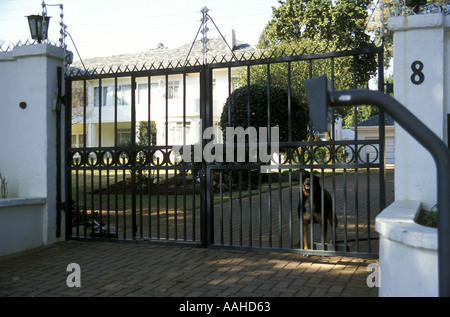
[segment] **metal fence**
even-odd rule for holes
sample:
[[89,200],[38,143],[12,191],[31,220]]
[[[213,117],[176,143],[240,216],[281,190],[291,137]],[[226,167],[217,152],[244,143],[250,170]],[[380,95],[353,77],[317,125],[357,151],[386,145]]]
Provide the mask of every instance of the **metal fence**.
[[[230,58],[213,58],[210,64],[193,63],[155,64],[140,67],[106,68],[91,71],[71,70],[66,75],[66,96],[68,100],[65,119],[66,128],[65,146],[66,210],[71,211],[66,223],[67,238],[77,239],[106,239],[120,241],[144,241],[205,246],[280,250],[299,253],[376,255],[378,238],[374,228],[374,218],[393,198],[389,185],[391,173],[385,169],[385,115],[380,111],[377,136],[366,139],[361,138],[358,131],[358,108],[353,108],[353,136],[346,139],[340,136],[339,125],[332,119],[330,135],[319,135],[307,118],[307,133],[301,136],[295,129],[297,117],[294,99],[305,105],[303,81],[326,72],[336,88],[357,88],[376,72],[378,89],[383,89],[383,53],[380,47],[362,50],[308,55],[272,56],[243,56]],[[250,123],[256,115],[251,89],[254,84],[263,88],[265,104],[257,104],[268,125],[277,125],[287,133],[280,138],[278,154],[270,162],[234,162],[208,161],[201,157],[211,144],[226,151],[222,126],[235,127],[232,120],[240,110]],[[328,211],[322,208],[322,223],[305,225],[297,207],[305,203],[301,190],[306,178],[312,183],[319,181],[322,189],[316,193],[324,203],[329,191],[332,202],[328,239],[321,232]],[[280,86],[288,96],[282,110],[274,108],[273,98]],[[233,108],[231,97],[238,89],[248,96],[242,108]],[[180,160],[176,147],[191,151],[191,160]],[[253,145],[248,136],[243,143],[247,155]],[[260,167],[270,164],[271,173],[265,173]],[[275,114],[281,112],[282,122],[275,123]],[[203,134],[209,127],[215,136]],[[266,143],[268,149],[273,145],[268,136]],[[312,216],[314,207],[307,207]]]

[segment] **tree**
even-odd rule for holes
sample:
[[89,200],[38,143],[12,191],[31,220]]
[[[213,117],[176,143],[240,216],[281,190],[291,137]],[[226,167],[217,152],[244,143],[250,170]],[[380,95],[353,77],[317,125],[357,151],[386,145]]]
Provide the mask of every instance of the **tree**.
[[[269,127],[268,108],[268,86],[254,84],[236,89],[228,98],[225,104],[221,115],[220,126],[223,132],[224,138],[226,135],[225,131],[226,127],[241,127],[245,129],[249,127],[254,127],[258,131],[260,127]],[[280,142],[285,142],[289,141],[289,125],[291,128],[291,139],[294,141],[301,141],[306,139],[308,135],[309,115],[308,105],[295,96],[291,96],[291,125],[287,124],[288,120],[288,90],[280,87],[270,86],[270,127],[279,127],[279,132]]]
[[366,27],[366,32],[371,35],[375,43],[379,46],[383,45],[384,51],[384,64],[385,68],[389,67],[391,60],[393,56],[393,33],[388,27],[388,19],[390,15],[391,11],[395,4],[396,0],[385,0],[381,1],[373,2],[370,7],[370,15]]
[[273,18],[268,23],[261,36],[258,46],[262,49],[285,46],[299,46],[304,49],[309,53],[319,50],[326,51],[334,51],[346,49],[354,49],[366,47],[370,44],[370,36],[364,32],[368,16],[367,9],[372,0],[311,0],[307,1],[297,0],[288,0],[284,1],[280,0],[281,7],[277,8],[273,8]]
[[[365,32],[368,15],[368,7],[371,2],[370,0],[311,0],[307,1],[295,0],[279,1],[280,6],[273,9],[272,19],[268,23],[261,35],[258,48],[267,51],[267,55],[271,54],[276,55],[282,52],[294,52],[298,54],[315,54],[313,53],[369,48],[374,47],[369,35]],[[333,59],[334,89],[366,88],[377,69],[377,62],[375,54],[371,53],[362,55],[342,57]],[[326,74],[331,78],[332,68],[330,59],[319,59],[311,62],[307,61],[296,62],[290,63],[291,85],[294,94],[302,99],[306,99],[303,85],[304,81],[309,79],[310,75],[315,76]],[[288,87],[288,66],[284,63],[270,65],[270,79],[272,84],[283,87]],[[267,82],[267,67],[256,66],[251,68],[251,83],[262,83]],[[335,112],[345,118],[353,116],[351,108],[342,107]],[[242,76],[242,81],[246,80],[246,76]],[[350,123],[351,119],[343,121]]]
[[155,121],[151,121],[150,124],[148,122],[144,121],[139,121],[138,124],[137,139],[138,137],[137,144],[137,145],[142,146],[151,146],[156,145],[157,133],[156,125]]
[[[302,141],[306,139],[308,135],[309,115],[308,105],[303,101],[294,95],[290,95],[291,119],[291,125],[288,124],[289,120],[287,108],[289,103],[289,94],[287,89],[275,86],[252,84],[254,85],[244,86],[237,89],[229,96],[223,108],[220,121],[220,126],[222,130],[225,142],[226,140],[226,127],[241,127],[245,129],[249,127],[254,127],[259,134],[259,128],[279,127],[279,142],[285,142],[290,141],[289,134],[292,141]],[[251,175],[253,184],[258,184],[258,174],[264,182],[268,178],[268,174],[259,175],[259,169],[247,170]],[[240,183],[239,173],[230,169],[230,176],[235,184]],[[280,153],[286,153],[289,147],[279,146]],[[246,159],[249,152],[247,147],[246,152]],[[268,111],[270,111],[270,123],[269,120]],[[269,94],[270,96],[270,108],[269,105]],[[249,185],[244,183],[245,186]]]
[[82,82],[78,82],[73,82],[72,89],[72,107],[71,111],[72,115],[72,124],[79,124],[83,123],[84,114],[88,118],[90,118],[92,114],[93,110],[86,106],[86,101],[85,90]]

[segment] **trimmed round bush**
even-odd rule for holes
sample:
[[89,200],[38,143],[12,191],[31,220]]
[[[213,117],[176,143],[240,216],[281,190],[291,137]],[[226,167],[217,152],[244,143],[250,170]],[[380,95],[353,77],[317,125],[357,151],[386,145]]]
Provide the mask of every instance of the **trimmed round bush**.
[[[289,140],[288,107],[288,89],[270,85],[270,107],[268,110],[268,89],[267,85],[254,84],[236,89],[228,98],[224,106],[220,121],[220,125],[225,137],[225,131],[226,127],[242,127],[245,129],[249,127],[255,127],[258,132],[259,127],[269,127],[269,119],[268,114],[270,110],[270,127],[279,127],[280,142],[286,142]],[[291,117],[292,141],[302,141],[306,139],[308,135],[309,117],[309,110],[306,102],[291,94]],[[248,111],[248,99],[250,102],[250,114]]]

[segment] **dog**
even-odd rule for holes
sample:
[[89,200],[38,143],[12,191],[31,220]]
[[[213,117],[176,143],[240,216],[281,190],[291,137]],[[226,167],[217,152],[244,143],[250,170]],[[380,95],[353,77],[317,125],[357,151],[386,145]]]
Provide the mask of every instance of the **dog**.
[[[332,228],[333,226],[333,212],[332,210],[333,202],[330,194],[324,187],[323,192],[323,204],[324,202],[323,211],[323,215],[325,218],[322,229],[322,190],[319,177],[312,175],[312,181],[309,175],[307,175],[303,182],[300,195],[303,196],[299,203],[298,210],[299,220],[301,216],[303,220],[303,235],[304,249],[310,249],[309,240],[309,230],[311,222],[311,210],[312,208],[313,223],[320,225],[322,234],[326,243],[327,241],[328,222]],[[336,216],[334,220],[334,226],[338,225]],[[300,246],[300,239],[297,245]]]

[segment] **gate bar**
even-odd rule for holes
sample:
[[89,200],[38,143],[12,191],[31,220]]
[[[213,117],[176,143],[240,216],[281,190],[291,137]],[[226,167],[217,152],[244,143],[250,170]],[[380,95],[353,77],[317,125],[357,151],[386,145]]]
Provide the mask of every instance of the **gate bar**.
[[404,106],[396,100],[383,92],[364,89],[365,90],[358,90],[328,91],[327,77],[325,75],[306,81],[305,84],[312,119],[317,119],[318,124],[323,124],[319,128],[326,129],[326,116],[328,108],[346,105],[362,105],[371,104],[379,107],[387,111],[392,117],[397,122],[426,149],[430,152],[434,159],[437,167],[438,207],[440,211],[438,214],[438,261],[439,283],[439,295],[445,297],[450,297],[450,269],[448,269],[448,263],[450,263],[450,195],[448,195],[450,186],[450,151],[446,144],[434,133]]

